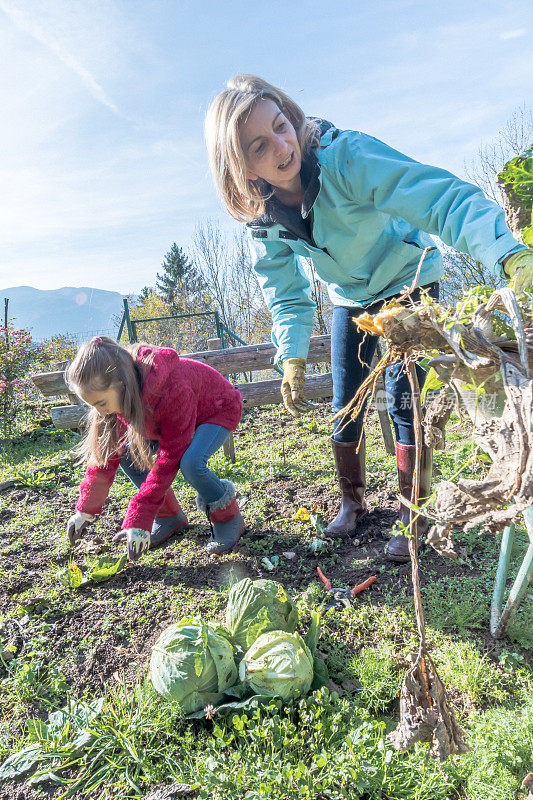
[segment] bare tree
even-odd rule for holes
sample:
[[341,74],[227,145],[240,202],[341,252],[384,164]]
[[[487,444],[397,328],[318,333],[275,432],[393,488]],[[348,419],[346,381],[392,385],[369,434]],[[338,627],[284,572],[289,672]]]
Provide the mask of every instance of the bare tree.
[[266,308],[257,275],[253,268],[245,231],[240,231],[232,237],[222,232],[219,224],[209,219],[197,225],[194,237],[195,260],[200,266],[206,282],[210,306],[217,309],[225,326],[247,342],[258,342],[268,338],[271,325],[270,316]]
[[496,176],[501,170],[507,161],[516,156],[532,143],[533,137],[533,108],[524,104],[516,109],[493,141],[480,144],[476,156],[465,168],[468,179],[483,190],[486,196],[501,205],[501,196],[495,180]]
[[242,333],[240,335],[247,341],[257,341],[258,323],[263,319],[266,308],[257,274],[253,268],[247,236],[244,229],[240,229],[235,235],[233,242],[233,254],[231,276],[232,297],[234,322]]
[[[506,163],[526,148],[533,139],[533,109],[525,104],[515,110],[493,141],[481,144],[474,159],[465,168],[469,180],[480,188],[488,198],[502,206],[502,199],[496,183],[496,177]],[[455,302],[461,298],[465,290],[480,285],[488,285],[496,288],[504,283],[482,264],[467,255],[445,247],[444,252],[444,274],[441,284],[442,293],[447,302]]]
[[441,298],[449,304],[453,304],[460,300],[468,288],[485,285],[497,288],[506,282],[498,278],[480,262],[463,253],[454,250],[443,245],[444,275],[440,283]]
[[230,263],[232,255],[228,238],[222,232],[219,224],[209,218],[197,225],[194,233],[193,244],[195,260],[204,276],[211,305],[216,307],[224,324],[229,328],[233,322],[231,310]]

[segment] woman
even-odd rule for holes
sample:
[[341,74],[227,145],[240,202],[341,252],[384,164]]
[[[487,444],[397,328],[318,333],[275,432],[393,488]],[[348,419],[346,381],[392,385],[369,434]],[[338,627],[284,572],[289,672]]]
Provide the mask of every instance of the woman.
[[[366,376],[378,339],[360,333],[354,321],[362,311],[376,312],[383,303],[412,283],[423,248],[432,247],[422,266],[418,284],[433,296],[437,296],[443,261],[429,234],[439,235],[445,243],[478,259],[500,276],[506,260],[509,274],[519,273],[518,281],[530,281],[533,268],[532,252],[517,243],[506,226],[503,211],[476,188],[444,170],[420,164],[365,133],[340,130],[330,123],[306,117],[297,104],[285,93],[256,76],[243,74],[233,78],[211,104],[206,117],[206,141],[214,179],[229,214],[247,225],[255,267],[273,320],[272,337],[283,369],[282,396],[287,410],[295,416],[306,410],[302,395],[314,309],[309,284],[297,257],[311,257],[318,276],[326,283],[333,304],[332,345],[333,407],[338,411],[350,400]],[[341,493],[341,509],[327,531],[333,535],[351,534],[365,511],[365,453],[361,416],[347,426],[334,426],[333,449]],[[390,414],[394,425],[400,494],[411,500],[415,453],[412,404],[408,379],[397,363],[388,372],[386,380]],[[401,533],[392,537],[386,548],[388,558],[401,562],[409,560],[407,540]],[[432,453],[424,447],[421,467],[420,500],[430,495]],[[409,508],[401,503],[400,522],[409,524]],[[428,523],[419,516],[418,528],[421,533]]]

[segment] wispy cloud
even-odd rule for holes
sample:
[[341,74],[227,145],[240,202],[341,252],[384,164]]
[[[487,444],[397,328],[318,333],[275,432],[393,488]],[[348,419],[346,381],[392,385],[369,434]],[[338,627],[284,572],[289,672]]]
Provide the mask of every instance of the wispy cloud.
[[0,0],[0,8],[18,29],[28,34],[50,51],[66,66],[79,77],[89,92],[97,101],[118,115],[119,111],[116,105],[107,94],[103,88],[86,68],[47,31],[26,13],[9,0]]
[[505,40],[520,38],[527,34],[527,29],[525,28],[518,29],[502,32],[499,36],[500,39]]

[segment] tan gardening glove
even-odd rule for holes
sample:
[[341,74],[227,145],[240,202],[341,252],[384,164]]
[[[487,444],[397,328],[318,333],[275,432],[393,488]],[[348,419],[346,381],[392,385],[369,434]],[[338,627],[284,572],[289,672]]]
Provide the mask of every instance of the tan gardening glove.
[[533,249],[529,249],[520,251],[512,255],[505,261],[504,270],[511,279],[510,286],[517,294],[529,288],[533,287]]
[[306,361],[302,358],[292,357],[283,360],[282,364],[283,370],[283,376],[281,386],[281,392],[285,408],[292,416],[297,417],[309,410],[312,406],[303,399],[303,391],[305,383],[305,375]]

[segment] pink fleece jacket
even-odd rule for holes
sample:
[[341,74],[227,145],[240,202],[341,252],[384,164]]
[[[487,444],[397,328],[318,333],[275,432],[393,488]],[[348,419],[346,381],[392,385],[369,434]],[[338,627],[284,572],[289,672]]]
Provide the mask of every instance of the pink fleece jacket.
[[[216,424],[234,431],[237,427],[242,415],[242,401],[239,391],[215,369],[199,361],[181,358],[172,348],[142,346],[139,350],[137,361],[144,361],[153,354],[152,365],[143,385],[142,398],[145,409],[144,436],[151,440],[159,440],[159,447],[155,463],[137,494],[130,501],[122,528],[138,528],[150,531],[158,510],[179,469],[181,458],[191,443],[196,429],[204,423]],[[90,514],[100,513],[118,469],[122,453],[114,455],[104,467],[89,467],[80,488],[80,496],[75,509]]]

